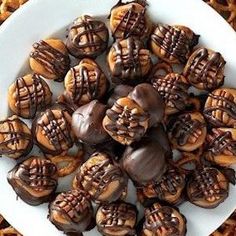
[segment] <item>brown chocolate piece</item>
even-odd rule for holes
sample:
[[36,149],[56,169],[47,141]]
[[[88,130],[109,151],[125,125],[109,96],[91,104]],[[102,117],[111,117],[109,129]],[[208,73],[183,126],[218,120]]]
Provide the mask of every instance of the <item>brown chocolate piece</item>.
[[205,208],[215,208],[221,203],[228,197],[229,189],[229,182],[225,177],[218,169],[209,167],[204,167],[195,171],[192,177],[188,183],[187,186],[187,194],[190,202],[198,206]]
[[64,44],[61,40],[57,39],[48,39],[46,40],[42,40],[38,42],[33,44],[33,50],[30,54],[30,66],[33,71],[43,76],[48,79],[52,79],[56,81],[61,82],[64,78],[65,74],[66,74],[70,67],[70,59],[68,55],[68,53]]
[[103,143],[109,139],[109,136],[102,126],[102,122],[106,112],[106,106],[98,101],[94,100],[89,103],[85,105],[80,107],[73,113],[72,120],[72,128],[75,135],[79,140],[85,143],[92,145]]
[[136,102],[129,98],[127,97],[118,99],[112,107],[106,111],[106,115],[103,121],[103,127],[113,139],[124,145],[128,145],[135,141],[140,140],[145,133],[148,127],[149,119],[149,114],[142,109]]
[[221,54],[205,48],[199,48],[193,52],[188,61],[184,69],[183,75],[184,75],[193,86],[199,89],[204,90],[210,91],[216,89],[222,85],[223,85],[224,81],[224,68],[226,63]]
[[230,127],[235,128],[236,126],[236,89],[230,88],[220,88],[210,93],[206,101],[204,109],[204,115],[207,121],[212,125],[216,127]]
[[182,236],[186,235],[186,219],[177,209],[167,206],[162,206],[158,203],[154,203],[151,207],[145,209],[145,220],[143,226],[142,232],[141,236],[151,236],[155,235],[162,236],[166,236],[175,235]]
[[95,99],[101,99],[105,94],[107,90],[108,86],[108,81],[105,75],[102,71],[98,64],[94,61],[87,58],[80,61],[78,65],[70,69],[66,76],[64,81],[65,87],[66,96],[74,103],[78,105],[82,105],[86,104]]
[[120,1],[111,9],[110,20],[110,26],[112,33],[113,37],[117,39],[123,39],[131,36],[135,36],[142,39],[148,37],[152,29],[152,24],[146,12],[146,4],[142,4],[138,1],[134,1],[130,3],[122,3],[122,1]]
[[33,146],[32,135],[31,137],[31,132],[27,125],[16,116],[14,115],[4,120],[0,121],[0,155],[4,155],[9,157],[12,158],[17,159],[22,156],[28,154],[31,150]]
[[89,194],[94,201],[101,202],[110,202],[115,201],[119,199],[123,193],[127,185],[127,178],[119,167],[119,166],[114,164],[110,156],[105,153],[101,153],[97,152],[92,155],[81,167],[76,177],[77,181],[81,184],[82,188]]
[[48,219],[56,226],[58,230],[60,230],[69,235],[76,235],[83,232],[87,230],[93,219],[93,210],[91,202],[87,199],[83,192],[79,190],[71,190],[71,191],[60,193],[53,202],[50,203],[49,208],[49,214]]
[[39,205],[50,200],[56,189],[57,185],[57,169],[55,165],[49,160],[43,158],[37,157],[32,156],[24,162],[17,165],[8,173],[8,181],[18,196],[25,202],[31,205]]
[[137,218],[137,210],[135,206],[128,203],[122,202],[113,202],[115,203],[106,204],[99,207],[97,212],[96,215],[96,221],[98,229],[98,230],[102,235],[107,236],[114,236],[114,235],[118,236],[135,235],[135,226]]
[[177,116],[173,116],[170,120],[167,126],[169,139],[173,146],[173,147],[183,151],[187,151],[190,152],[195,150],[200,147],[204,143],[206,136],[207,131],[206,128],[206,124],[203,116],[198,112],[187,112],[189,113],[184,113]]
[[199,36],[195,34],[192,30],[187,27],[178,25],[172,26],[164,24],[158,24],[156,28],[152,34],[150,40],[150,45],[152,50],[154,54],[163,60],[169,63],[174,64],[185,64],[189,57],[194,46],[196,46],[198,43]]
[[151,85],[147,83],[143,83],[138,85],[129,93],[128,97],[135,101],[142,109],[150,115],[149,123],[149,127],[155,126],[160,123],[163,119],[164,115],[164,103],[161,97]]
[[63,107],[58,105],[46,110],[45,112],[41,112],[36,118],[33,122],[32,127],[32,133],[35,142],[45,154],[57,155],[64,154],[68,151],[67,150],[73,146],[73,135],[71,127],[71,116],[67,109]]
[[75,20],[70,27],[68,37],[66,43],[67,48],[72,55],[78,58],[82,58],[87,57],[94,58],[100,55],[106,50],[108,43],[109,36],[107,27],[106,27],[105,23],[87,15],[83,15]]
[[152,65],[152,63],[149,50],[145,49],[142,42],[132,37],[119,41],[116,41],[112,46],[108,54],[107,59],[113,82],[117,84],[123,83],[126,84],[136,84],[142,80],[148,73]]
[[34,118],[37,112],[49,105],[50,105],[52,98],[52,93],[49,87],[42,76],[38,74],[28,74],[23,77],[17,78],[15,82],[9,87],[8,94],[8,103],[11,110],[16,114],[22,117],[27,118]]

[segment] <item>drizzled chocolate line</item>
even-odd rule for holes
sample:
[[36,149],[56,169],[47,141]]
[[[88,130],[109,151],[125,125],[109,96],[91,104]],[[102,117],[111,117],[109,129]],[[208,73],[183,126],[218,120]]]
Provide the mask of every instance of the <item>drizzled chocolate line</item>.
[[[21,114],[21,110],[25,108],[26,104],[28,109],[29,107],[29,118],[33,118],[38,110],[47,105],[46,102],[46,94],[45,87],[43,83],[42,78],[41,76],[37,74],[33,74],[32,77],[32,81],[33,81],[32,85],[28,85],[23,77],[22,78],[18,78],[15,83],[16,85],[16,104],[17,114]],[[27,93],[24,92],[28,91],[27,92]]]
[[47,71],[51,74],[55,74],[58,78],[58,82],[62,80],[65,74],[69,69],[70,65],[70,60],[68,56],[62,53],[45,42],[46,41],[41,40],[40,42],[34,44],[33,46],[34,50],[30,55],[31,58],[35,59],[38,63],[42,64]]
[[[197,53],[192,61],[188,67],[186,74],[186,76],[192,75],[191,80],[191,82],[195,84],[202,83],[205,90],[210,89],[218,87],[222,85],[223,81],[219,84],[218,83],[217,79],[218,75],[222,70],[226,63],[219,52],[214,52],[210,55],[207,49],[205,48],[201,48],[201,49],[197,51]],[[211,75],[211,72],[213,72],[213,75]]]
[[72,88],[73,88],[72,95],[72,99],[78,103],[84,94],[88,94],[89,95],[91,100],[95,100],[93,99],[97,98],[100,84],[101,80],[101,71],[97,68],[94,69],[95,78],[93,79],[96,81],[91,81],[89,73],[89,71],[85,66],[81,66],[78,72],[75,68],[74,68],[71,69],[71,74],[73,79],[73,83]]

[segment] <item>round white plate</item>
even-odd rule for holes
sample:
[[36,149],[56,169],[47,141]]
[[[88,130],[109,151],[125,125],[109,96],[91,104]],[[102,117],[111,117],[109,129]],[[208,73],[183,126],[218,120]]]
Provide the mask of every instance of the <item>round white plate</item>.
[[[60,30],[66,28],[75,18],[83,14],[90,14],[96,16],[103,17],[109,14],[109,10],[118,0],[31,0],[0,27],[0,99],[1,103],[0,114],[1,119],[6,117],[8,112],[7,103],[7,89],[17,76],[23,75],[27,59],[33,43],[39,40],[56,34],[63,38],[66,33]],[[148,0],[149,4],[148,10],[154,22],[162,22],[172,24],[182,24],[190,27],[197,33],[201,35],[200,43],[222,53],[227,62],[226,71],[226,81],[225,86],[236,86],[236,35],[229,25],[214,11],[200,0]],[[15,194],[6,181],[7,172],[14,166],[14,161],[5,158],[0,159],[0,211],[7,219],[12,224],[25,236],[58,236],[63,234],[56,229],[47,219],[47,203],[37,207],[32,207],[17,199]],[[219,226],[230,214],[236,207],[236,187],[231,186],[229,198],[217,208],[212,210],[203,209],[196,207],[189,203],[183,204],[180,208],[187,218],[188,222],[188,236],[207,236]],[[59,188],[69,188],[69,181],[64,181]],[[94,230],[83,235],[100,235]]]

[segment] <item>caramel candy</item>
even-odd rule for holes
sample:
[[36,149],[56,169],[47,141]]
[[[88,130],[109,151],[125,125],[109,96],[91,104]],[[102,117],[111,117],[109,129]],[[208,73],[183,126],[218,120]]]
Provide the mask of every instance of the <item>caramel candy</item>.
[[149,18],[146,12],[146,4],[138,2],[139,1],[134,1],[130,3],[122,3],[122,1],[119,1],[117,5],[116,5],[111,9],[110,20],[110,26],[112,33],[113,37],[117,39],[123,39],[132,36],[137,36],[137,37],[142,39],[148,37],[152,29],[152,23]]
[[107,91],[108,85],[108,81],[105,75],[102,71],[98,64],[94,61],[86,58],[80,61],[78,65],[70,69],[65,78],[64,82],[65,86],[66,96],[74,103],[80,106],[86,104],[95,99],[99,99],[103,97]]
[[102,235],[107,236],[118,236],[135,235],[135,228],[137,217],[137,210],[135,206],[128,203],[122,202],[113,202],[115,203],[105,204],[99,207],[97,212],[96,215],[96,221],[98,229],[98,230]]
[[11,110],[16,114],[24,118],[34,118],[37,112],[49,105],[50,105],[52,98],[52,93],[49,87],[42,76],[38,74],[29,74],[17,79],[9,88],[8,93],[8,103]]
[[69,30],[68,39],[67,37],[66,45],[70,53],[75,57],[80,58],[89,57],[94,58],[100,55],[106,50],[108,43],[109,36],[107,27],[106,27],[105,23],[87,15],[84,15],[74,20]]
[[175,73],[170,73],[163,77],[153,74],[153,77],[151,78],[151,82],[153,86],[158,92],[161,96],[165,102],[165,114],[168,115],[172,114],[185,110],[186,106],[187,106],[189,101],[189,97],[188,90],[190,86],[188,82],[185,77],[179,74]]
[[111,108],[107,110],[105,118],[103,120],[103,127],[113,139],[124,145],[130,145],[132,142],[140,140],[145,133],[148,127],[149,121],[149,114],[142,109],[138,104],[131,99],[127,97],[118,99],[115,103]]
[[127,178],[119,167],[113,163],[110,157],[106,153],[102,153],[96,152],[82,165],[76,177],[78,183],[80,183],[83,189],[90,195],[92,199],[98,202],[111,202],[119,199],[125,189],[127,185]]
[[221,203],[228,197],[229,189],[229,182],[226,178],[220,171],[215,168],[207,167],[203,167],[203,168],[196,170],[187,185],[187,194],[190,202],[198,206],[205,208],[215,208]]
[[178,25],[172,26],[164,24],[158,24],[151,36],[150,43],[151,49],[156,56],[169,63],[174,64],[185,64],[189,57],[192,51],[193,47],[197,45],[198,43],[199,36],[195,34],[192,30],[187,27]]
[[60,82],[64,79],[65,74],[66,74],[70,67],[70,60],[66,47],[62,41],[58,39],[49,39],[45,40],[42,40],[38,42],[33,44],[33,50],[30,54],[30,66],[33,71],[43,76],[48,79],[54,80]]
[[172,235],[185,236],[186,234],[186,219],[177,209],[167,206],[162,206],[158,203],[154,203],[151,207],[145,209],[145,220],[143,226],[141,235],[144,236],[168,236]]
[[228,165],[236,164],[236,129],[232,128],[213,128],[209,134],[208,132],[206,139],[207,141],[206,146],[205,153],[204,157],[215,164],[223,166],[230,166]]
[[169,121],[167,129],[168,129],[168,133],[169,139],[173,146],[173,147],[183,151],[189,151],[187,152],[193,151],[200,147],[205,141],[206,136],[207,132],[206,125],[204,118],[199,112],[187,112],[189,113],[184,113],[177,116],[171,117],[173,118]]
[[65,154],[67,150],[73,146],[73,135],[71,127],[71,116],[67,109],[61,106],[55,106],[49,109],[44,112],[40,113],[33,122],[32,127],[32,133],[34,137],[36,144],[40,147],[43,152],[47,154],[56,155]]
[[16,116],[14,115],[4,120],[0,121],[0,155],[3,155],[16,159],[24,155],[27,155],[31,150],[33,146],[31,132],[27,125]]
[[220,88],[210,93],[206,101],[204,109],[204,115],[207,121],[212,125],[216,127],[230,127],[235,128],[236,126],[236,89],[228,88]]
[[188,61],[184,69],[183,75],[184,75],[193,86],[199,89],[204,90],[210,91],[215,89],[223,85],[224,81],[224,68],[226,63],[221,54],[212,50],[204,48],[199,48],[193,52]]
[[28,204],[33,205],[39,205],[50,200],[55,191],[57,187],[57,169],[55,165],[50,161],[39,157],[33,156],[28,159],[22,163],[15,166],[8,174],[8,181],[16,193],[22,200]]
[[87,230],[91,223],[93,219],[93,210],[91,202],[86,198],[82,191],[78,190],[71,190],[71,191],[60,193],[53,202],[50,203],[49,208],[49,214],[48,219],[55,225],[57,229],[62,231],[68,235],[76,235],[83,232]]
[[119,41],[116,41],[112,46],[108,54],[107,58],[113,82],[117,84],[121,83],[128,84],[137,84],[143,77],[147,75],[152,65],[152,63],[149,50],[145,49],[142,43],[138,40],[132,37]]

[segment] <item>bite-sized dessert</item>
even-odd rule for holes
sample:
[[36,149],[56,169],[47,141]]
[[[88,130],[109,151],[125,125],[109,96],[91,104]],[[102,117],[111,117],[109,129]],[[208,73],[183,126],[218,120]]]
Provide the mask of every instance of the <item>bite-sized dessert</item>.
[[24,118],[33,118],[36,114],[36,113],[50,104],[52,100],[52,93],[48,85],[44,80],[43,76],[33,73],[35,74],[29,74],[22,77],[16,79],[11,85],[8,90],[8,103],[11,110],[16,114]]
[[171,235],[185,236],[187,231],[186,226],[186,219],[177,209],[167,206],[163,206],[158,203],[154,203],[153,205],[145,209],[145,213],[144,211],[145,217],[144,222],[140,236],[145,236],[173,236]]
[[127,146],[122,158],[121,161],[122,168],[123,168],[136,185],[145,185],[156,182],[160,181],[162,177],[166,170],[166,158],[168,153],[165,149],[160,146],[159,142],[153,140],[148,138],[143,138],[141,141],[134,143],[129,146]]
[[142,80],[148,73],[151,68],[152,64],[149,50],[145,49],[143,43],[137,39],[133,37],[128,38],[123,40],[119,40],[114,43],[111,48],[108,54],[107,58],[108,64],[113,82],[117,84],[123,83],[124,84],[136,84]]
[[224,81],[224,68],[226,63],[221,54],[212,50],[205,48],[200,48],[196,49],[192,54],[188,60],[187,64],[185,66],[183,74],[193,86],[199,89],[204,90],[210,91],[215,89],[223,85]]
[[149,116],[149,127],[155,126],[159,124],[163,119],[164,115],[165,104],[164,104],[163,100],[159,94],[150,84],[146,83],[143,83],[138,85],[129,93],[128,97],[135,101],[144,111],[148,112]]
[[33,205],[39,205],[50,200],[54,193],[57,187],[57,179],[58,179],[56,166],[49,160],[39,157],[35,156],[31,156],[25,161],[21,163],[16,165],[8,174],[8,181],[16,193],[22,200],[28,204]]
[[218,169],[210,167],[203,167],[198,169],[197,169],[192,176],[187,185],[187,193],[189,201],[194,204],[201,207],[206,208],[215,208],[221,203],[228,197],[229,189],[229,182],[228,180]]
[[98,56],[103,53],[106,49],[108,44],[109,36],[108,30],[105,23],[92,17],[87,15],[84,15],[74,20],[74,21],[70,27],[66,43],[66,45],[69,51],[74,57],[81,58],[87,57],[94,58]]
[[142,187],[138,187],[137,190],[138,197],[141,202],[141,203],[145,203],[146,198],[147,199],[158,199],[162,201],[164,201],[170,204],[176,204],[180,203],[182,199],[182,195],[185,185],[186,181],[185,179],[185,175],[180,173],[176,168],[170,167],[168,169],[162,177],[160,181],[159,179],[156,183],[147,184],[147,185]]
[[112,90],[112,91],[111,95],[108,100],[107,103],[108,107],[111,108],[119,98],[127,97],[129,93],[133,90],[133,87],[128,85],[122,84],[118,85]]
[[110,137],[106,131],[104,129],[102,125],[103,118],[105,117],[106,109],[106,105],[105,105],[101,103],[97,100],[94,100],[89,103],[85,105],[80,107],[73,113],[72,118],[72,128],[75,135],[79,140],[85,143],[92,145],[103,143],[109,139]]
[[115,202],[108,204],[101,205],[98,209],[96,215],[96,221],[98,230],[102,235],[107,236],[128,236],[135,235],[135,227],[137,219],[137,210],[135,206],[129,203],[118,201],[119,202]]
[[48,219],[55,225],[57,229],[62,231],[68,235],[78,235],[83,232],[87,230],[91,224],[93,220],[93,210],[91,202],[87,199],[83,192],[79,190],[72,190],[67,192],[63,192],[58,195],[53,202],[50,203],[49,208],[49,212]]
[[31,53],[30,54],[30,66],[32,70],[36,73],[40,74],[46,78],[49,79],[54,80],[59,82],[63,80],[65,75],[69,69],[70,67],[70,60],[66,47],[62,41],[58,39],[48,39],[46,40],[42,40],[38,42],[33,44],[33,49]]
[[216,127],[230,127],[235,128],[236,126],[236,89],[230,88],[222,88],[215,90],[209,94],[205,104],[204,111],[204,115],[207,121],[212,125]]
[[236,164],[236,129],[234,128],[214,128],[207,134],[206,139],[205,152],[204,157],[211,162],[218,165],[224,166],[228,166],[234,164]]
[[128,145],[136,141],[140,140],[145,133],[148,127],[149,123],[149,114],[143,110],[143,108],[139,106],[136,102],[126,96],[125,98],[118,99],[112,107],[106,111],[106,115],[103,121],[103,127],[112,138],[120,143],[124,145]]
[[94,60],[86,58],[80,61],[78,65],[70,69],[66,76],[64,81],[65,89],[65,95],[74,103],[78,105],[82,105],[86,104],[95,99],[99,99],[103,97],[107,91],[108,85],[108,81],[105,75],[99,66]]
[[188,90],[190,86],[188,82],[185,77],[179,74],[175,73],[170,73],[163,77],[153,74],[153,77],[151,78],[151,82],[154,88],[156,89],[163,99],[165,103],[165,114],[168,115],[172,114],[185,110],[185,109],[189,102],[189,97]]
[[204,118],[200,112],[187,112],[171,118],[167,126],[169,139],[172,144],[174,148],[184,151],[190,152],[195,150],[201,146],[205,141],[206,136],[207,132],[206,125]]
[[113,37],[117,39],[122,39],[126,38],[130,36],[135,36],[142,39],[147,38],[151,32],[152,28],[152,23],[147,14],[146,9],[146,3],[144,0],[143,2],[135,0],[129,3],[124,3],[120,1],[111,9],[110,18],[110,27]]
[[110,202],[118,200],[121,196],[127,186],[127,178],[123,172],[119,167],[119,166],[112,162],[112,158],[108,154],[96,152],[82,165],[78,172],[76,176],[76,180],[74,185],[79,184],[77,185],[82,187],[91,197],[94,201],[99,202]]
[[70,114],[66,108],[62,106],[57,105],[50,108],[45,111],[40,113],[33,122],[32,127],[32,133],[35,142],[45,154],[56,155],[65,154],[67,150],[73,146],[73,133],[71,127],[71,121],[72,119]]
[[14,115],[4,120],[0,120],[0,155],[4,155],[9,157],[11,158],[18,159],[19,157],[27,155],[31,150],[33,146],[33,142],[30,129],[28,127],[24,122],[20,120],[17,116]]
[[194,46],[198,44],[199,35],[196,35],[192,30],[185,26],[177,25],[172,26],[164,24],[158,24],[154,31],[151,35],[150,42],[150,46],[153,53],[160,58],[165,61],[172,64],[185,64],[190,56]]

